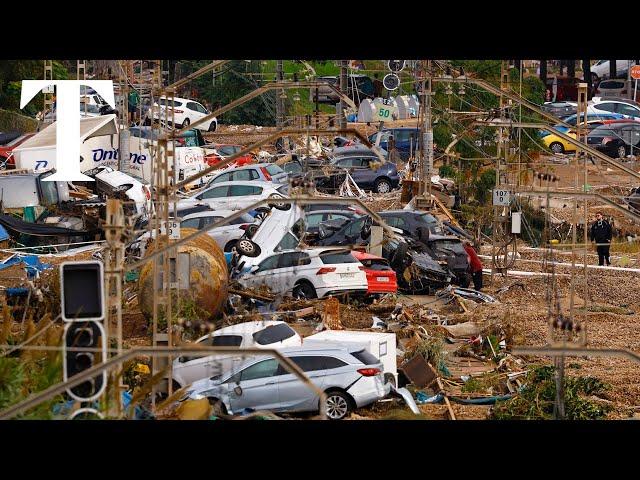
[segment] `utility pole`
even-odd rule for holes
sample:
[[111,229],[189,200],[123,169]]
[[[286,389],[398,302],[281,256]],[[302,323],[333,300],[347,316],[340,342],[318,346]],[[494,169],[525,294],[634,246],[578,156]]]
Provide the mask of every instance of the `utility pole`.
[[[281,92],[276,91],[276,127],[281,128],[284,123],[284,100],[282,97],[284,94],[284,90],[279,91]],[[280,83],[284,80],[283,60],[277,60],[276,67],[276,82]]]
[[432,97],[432,87],[431,60],[426,60],[425,76],[422,85],[422,104],[424,107],[424,121],[421,126],[422,146],[422,174],[420,180],[422,181],[421,194],[427,194],[429,199],[431,196],[431,177],[433,173],[433,139],[431,97]]
[[[343,93],[348,95],[348,83],[347,68],[348,64],[347,60],[340,60],[340,89]],[[340,129],[345,129],[347,126],[346,117],[344,113],[346,105],[343,99],[341,97],[337,110],[338,120],[338,124]]]

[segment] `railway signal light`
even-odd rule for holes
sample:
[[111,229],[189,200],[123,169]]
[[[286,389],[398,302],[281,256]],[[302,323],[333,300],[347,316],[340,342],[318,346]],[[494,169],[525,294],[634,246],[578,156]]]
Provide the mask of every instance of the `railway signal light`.
[[[86,370],[106,361],[106,337],[104,329],[100,323],[93,321],[80,322],[76,321],[66,324],[64,335],[64,352],[63,377],[65,381]],[[77,385],[67,389],[67,393],[75,400],[85,402],[94,400],[100,396],[106,387],[106,372],[103,372]]]

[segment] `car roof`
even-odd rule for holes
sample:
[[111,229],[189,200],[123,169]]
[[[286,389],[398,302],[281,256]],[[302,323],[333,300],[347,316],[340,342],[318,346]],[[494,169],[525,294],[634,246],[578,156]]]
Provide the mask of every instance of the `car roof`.
[[308,215],[322,213],[322,214],[327,213],[332,213],[350,215],[357,215],[355,211],[344,209],[326,209],[322,210],[312,210],[305,213]]
[[245,322],[221,328],[199,338],[196,342],[200,342],[205,339],[211,336],[215,336],[233,334],[245,334],[249,332],[253,332],[267,327],[287,323],[283,321],[269,320],[263,320],[261,321],[257,321]]
[[259,186],[265,188],[275,188],[273,182],[260,181],[254,180],[249,181],[249,180],[244,181],[238,180],[237,181],[217,182],[219,183],[212,184],[205,190],[208,190],[213,187],[226,186],[240,185]]

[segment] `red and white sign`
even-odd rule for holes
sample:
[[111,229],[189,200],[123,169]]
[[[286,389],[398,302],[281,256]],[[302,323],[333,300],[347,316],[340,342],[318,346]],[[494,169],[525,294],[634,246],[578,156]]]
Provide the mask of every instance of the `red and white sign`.
[[640,79],[640,65],[634,65],[631,69],[630,73],[632,78],[637,80]]

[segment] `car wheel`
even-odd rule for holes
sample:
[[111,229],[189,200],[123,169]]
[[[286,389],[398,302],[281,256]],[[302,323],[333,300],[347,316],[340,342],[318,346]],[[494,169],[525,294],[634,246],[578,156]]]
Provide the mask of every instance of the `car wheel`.
[[617,151],[618,158],[625,158],[626,156],[626,150],[625,146],[620,146]]
[[182,124],[181,128],[184,128],[189,126],[190,125],[190,121],[189,118],[185,118]]
[[560,154],[564,153],[565,150],[563,145],[559,142],[552,142],[549,147],[552,152],[556,154]]
[[[269,203],[269,207],[278,209],[279,210],[283,210],[285,211],[290,209],[291,208],[291,204],[287,203]],[[274,200],[278,197],[269,197]]]
[[260,254],[260,250],[257,244],[256,244],[250,240],[246,239],[241,239],[236,242],[235,247],[238,252],[243,255],[250,257],[256,257]]
[[217,128],[217,122],[213,121],[209,124],[208,132],[215,132]]
[[391,191],[391,183],[386,179],[382,178],[375,181],[375,191],[378,193],[387,193]]
[[225,246],[223,250],[225,252],[231,252],[234,246],[235,248],[237,241],[238,240],[231,240],[233,241],[229,241]]
[[309,283],[305,281],[300,283],[293,288],[293,294],[294,298],[310,299],[317,298],[317,294],[314,286]]
[[332,420],[339,420],[345,418],[350,413],[351,407],[349,398],[345,393],[338,391],[331,391],[326,394],[327,396],[325,406],[327,417]]
[[212,415],[219,417],[227,414],[226,406],[224,404],[221,400],[213,398],[208,398],[208,400],[212,408]]

